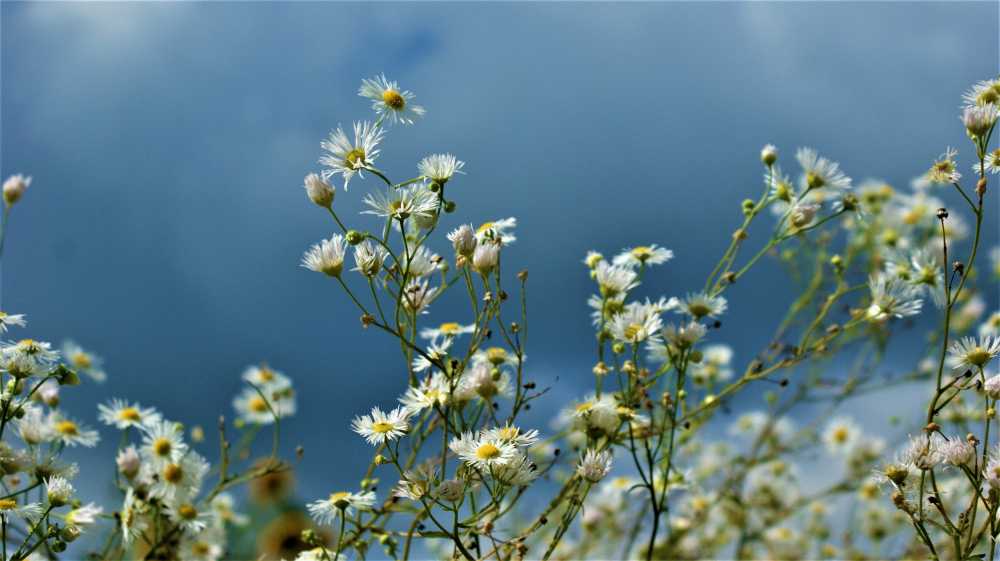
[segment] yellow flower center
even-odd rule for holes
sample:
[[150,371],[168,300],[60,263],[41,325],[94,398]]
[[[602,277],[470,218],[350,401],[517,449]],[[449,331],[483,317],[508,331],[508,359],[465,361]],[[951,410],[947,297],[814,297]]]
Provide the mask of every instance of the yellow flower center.
[[255,413],[263,413],[268,411],[268,407],[266,401],[259,396],[253,396],[248,403],[248,409]]
[[72,355],[71,360],[77,368],[86,369],[92,367],[92,360],[88,354],[83,352],[77,352]]
[[343,510],[347,508],[350,504],[349,499],[352,493],[346,492],[338,492],[336,493],[332,493],[329,497],[329,503],[338,508]]
[[351,169],[356,169],[362,166],[366,160],[366,154],[363,148],[355,148],[346,154],[344,162],[344,166]]
[[498,447],[490,443],[484,443],[478,447],[475,453],[476,457],[481,460],[491,460],[500,456],[501,452]]
[[584,402],[579,404],[575,407],[576,413],[583,413],[587,412],[591,410],[593,406],[593,404],[589,402]]
[[191,504],[185,503],[178,508],[177,512],[180,517],[189,520],[195,519],[197,517],[198,513],[197,509]]
[[266,367],[259,368],[259,377],[261,381],[268,382],[273,381],[275,377],[273,371]]
[[838,427],[833,430],[832,436],[832,440],[836,443],[841,444],[847,441],[849,436],[849,430],[845,427]]
[[136,422],[141,421],[141,416],[139,412],[136,408],[132,407],[127,407],[118,412],[118,418],[123,421]]
[[394,426],[390,423],[386,422],[375,422],[372,426],[372,431],[376,433],[383,434],[387,433],[393,430]]
[[63,420],[56,423],[55,425],[56,431],[60,434],[68,436],[75,436],[79,434],[79,430],[77,425],[72,421],[67,420]]
[[477,228],[477,233],[481,234],[487,231],[492,229],[494,227],[494,223],[492,222],[486,222],[481,225]]
[[635,340],[640,334],[643,328],[643,326],[637,323],[633,323],[624,328],[624,335],[627,340]]
[[404,97],[397,91],[390,89],[386,89],[382,94],[382,98],[385,105],[397,111],[401,110],[405,107],[406,101]]
[[644,262],[652,256],[653,252],[651,248],[647,246],[640,246],[632,249],[631,253],[634,257],[640,261]]
[[1000,92],[998,92],[993,88],[986,88],[978,94],[976,99],[977,105],[983,106],[990,104],[997,104],[1000,100]]
[[164,480],[172,484],[178,484],[183,478],[183,470],[180,465],[170,463],[164,469],[162,475]]
[[15,509],[17,507],[17,503],[15,499],[9,498],[4,499],[0,499],[0,511],[7,511]]
[[825,184],[825,179],[820,175],[811,171],[806,174],[806,182],[809,188],[814,189],[823,187]]
[[158,456],[166,456],[171,453],[172,449],[172,442],[167,438],[163,437],[159,437],[153,442],[151,447],[154,453]]
[[210,552],[210,546],[205,542],[199,541],[192,544],[191,549],[192,553],[198,556],[207,556]]
[[453,336],[459,333],[461,327],[459,323],[453,322],[442,323],[438,330],[444,335]]
[[506,427],[498,431],[501,437],[506,440],[512,440],[516,439],[519,435],[519,429],[516,427]]
[[507,356],[505,349],[498,347],[490,347],[486,352],[488,360],[495,365],[499,365],[505,361]]
[[966,359],[970,364],[981,367],[989,361],[991,357],[990,353],[981,347],[977,346],[966,354]]
[[708,305],[698,302],[696,303],[689,304],[688,309],[689,313],[696,318],[700,318],[709,314],[711,310]]

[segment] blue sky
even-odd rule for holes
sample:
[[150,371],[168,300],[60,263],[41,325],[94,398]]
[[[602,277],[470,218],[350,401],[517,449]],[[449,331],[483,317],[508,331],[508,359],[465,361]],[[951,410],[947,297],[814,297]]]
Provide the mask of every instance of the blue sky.
[[[31,3],[2,2],[2,173],[28,172],[36,180],[13,216],[2,278],[5,310],[28,313],[32,337],[59,341],[69,336],[105,357],[111,382],[66,394],[67,408],[96,422],[92,401],[116,395],[157,406],[179,420],[211,427],[220,409],[228,413],[244,365],[264,359],[296,379],[301,414],[288,424],[288,449],[303,443],[308,454],[299,475],[305,492],[321,493],[354,480],[363,465],[334,460],[333,450],[366,455],[368,447],[348,430],[349,418],[375,404],[390,405],[406,381],[392,341],[358,327],[356,311],[332,283],[297,267],[302,250],[333,231],[327,218],[307,202],[300,187],[303,174],[318,170],[319,142],[334,126],[369,116],[367,104],[355,95],[360,79],[383,72],[415,92],[429,114],[417,126],[391,130],[380,161],[397,178],[414,176],[415,162],[428,153],[451,151],[467,162],[467,174],[448,188],[460,207],[451,223],[517,216],[519,239],[504,259],[530,271],[530,371],[540,382],[553,384],[552,404],[587,391],[593,341],[584,300],[592,288],[579,261],[590,247],[609,253],[633,244],[659,243],[678,255],[646,286],[650,294],[679,295],[699,287],[739,219],[739,201],[760,191],[759,147],[773,141],[787,160],[799,145],[816,146],[857,180],[876,176],[903,187],[949,144],[969,151],[957,117],[961,94],[972,82],[997,74],[997,3],[691,3],[637,4]],[[775,266],[766,266],[730,291],[731,309],[719,339],[734,345],[741,363],[765,343],[779,304],[788,299]],[[361,225],[360,198],[376,184],[357,182],[336,200],[342,215]],[[461,309],[442,306],[427,317],[435,325]],[[115,444],[106,437],[103,461]]]

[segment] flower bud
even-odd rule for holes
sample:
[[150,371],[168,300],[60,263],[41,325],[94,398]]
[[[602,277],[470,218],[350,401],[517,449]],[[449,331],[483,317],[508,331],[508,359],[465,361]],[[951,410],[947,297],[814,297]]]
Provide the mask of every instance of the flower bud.
[[768,144],[763,147],[761,151],[760,157],[763,164],[769,167],[773,165],[778,159],[778,154],[777,149],[774,145]]
[[23,195],[26,189],[30,186],[32,178],[24,176],[20,174],[16,174],[9,177],[4,183],[2,188],[4,201],[8,205],[12,205],[18,202]]
[[362,242],[365,238],[364,234],[356,230],[350,230],[346,233],[345,237],[349,244],[353,246],[358,244]]
[[331,208],[335,194],[334,188],[315,173],[309,173],[304,180],[304,187],[310,200],[318,206],[325,208]]

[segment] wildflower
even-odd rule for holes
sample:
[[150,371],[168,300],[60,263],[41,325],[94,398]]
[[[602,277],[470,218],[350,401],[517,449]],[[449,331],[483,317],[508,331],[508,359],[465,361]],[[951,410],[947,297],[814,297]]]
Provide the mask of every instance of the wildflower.
[[987,491],[990,489],[1000,489],[1000,458],[995,457],[991,457],[984,470],[983,471],[983,490]]
[[798,201],[789,209],[788,222],[795,229],[802,229],[810,225],[813,221],[820,208],[820,205],[803,201]]
[[497,439],[490,439],[483,436],[470,433],[463,433],[460,437],[453,439],[448,446],[459,458],[472,467],[487,470],[505,465],[515,459],[517,448],[509,442]]
[[483,223],[476,229],[476,239],[479,244],[489,240],[502,245],[508,245],[516,241],[516,237],[510,232],[517,224],[516,218],[512,217]]
[[766,144],[762,149],[760,155],[761,162],[766,166],[771,166],[777,161],[778,157],[778,150],[774,145],[770,144]]
[[143,408],[138,404],[132,405],[125,401],[115,398],[108,404],[98,404],[99,420],[110,426],[114,426],[119,429],[126,429],[132,427],[139,427],[144,424],[158,422],[161,418],[154,408]]
[[384,248],[371,242],[370,240],[366,240],[354,247],[354,255],[356,266],[353,270],[359,271],[364,275],[370,278],[377,276],[388,253]]
[[610,471],[613,462],[613,458],[610,452],[606,450],[599,452],[593,449],[587,449],[582,455],[577,467],[577,474],[584,479],[592,483],[596,483],[603,479]]
[[932,165],[930,169],[925,175],[926,179],[933,183],[945,184],[957,182],[962,176],[957,170],[955,159],[957,155],[957,150],[949,147]]
[[660,337],[658,332],[662,326],[662,322],[659,313],[656,308],[633,302],[625,307],[623,311],[612,318],[610,328],[611,335],[615,340],[636,345],[652,337]]
[[942,461],[941,448],[944,443],[943,437],[937,433],[925,435],[919,435],[911,438],[907,446],[901,454],[901,458],[904,462],[912,465],[918,469],[923,470],[927,470],[932,469]]
[[42,506],[38,503],[31,503],[19,504],[16,497],[8,497],[10,498],[0,499],[0,515],[10,522],[9,516],[13,514],[25,520],[36,520],[41,516],[43,511]]
[[358,95],[372,100],[372,109],[378,114],[380,123],[383,119],[388,119],[395,123],[401,123],[407,125],[413,124],[416,118],[421,117],[425,114],[425,108],[411,103],[415,94],[406,90],[401,90],[396,82],[388,80],[384,74],[372,78],[363,80]]
[[402,299],[402,304],[405,309],[411,312],[421,314],[427,313],[427,308],[434,299],[438,291],[438,287],[430,287],[427,280],[418,281],[413,279],[407,285],[403,292]]
[[308,510],[316,522],[320,524],[333,525],[339,516],[350,516],[356,510],[368,510],[373,506],[376,495],[372,492],[353,493],[347,492],[336,492],[329,495],[327,499],[315,501],[308,504]]
[[674,254],[671,250],[653,244],[649,246],[639,246],[627,249],[613,258],[612,263],[617,266],[629,266],[633,267],[649,265],[656,265],[665,263],[673,258]]
[[26,326],[25,316],[22,314],[10,314],[0,311],[0,334],[5,333],[10,326],[15,326],[22,327]]
[[181,502],[181,503],[168,506],[166,513],[167,517],[186,531],[195,534],[205,530],[206,526],[214,519],[212,512],[202,512],[193,504],[189,502]]
[[477,244],[477,240],[474,232],[471,226],[467,224],[463,224],[448,234],[447,239],[452,242],[453,248],[456,254],[463,256],[467,258],[472,256]]
[[851,188],[851,179],[841,171],[838,164],[818,155],[816,151],[810,148],[799,148],[796,154],[796,158],[803,170],[802,182],[805,190],[825,188],[833,190],[846,190]]
[[330,134],[329,138],[321,143],[321,148],[327,152],[320,158],[319,163],[328,167],[322,171],[322,179],[328,180],[335,175],[341,175],[344,180],[344,189],[347,190],[348,183],[352,177],[373,164],[379,153],[378,145],[384,134],[383,129],[367,122],[354,122],[354,142],[350,141],[343,129],[339,127]]
[[600,289],[602,296],[611,297],[630,291],[639,284],[637,280],[638,276],[637,272],[630,267],[610,265],[601,260],[594,271],[594,277]]
[[475,325],[471,324],[467,325],[462,325],[455,322],[447,322],[441,324],[436,328],[425,328],[421,330],[420,335],[426,339],[435,340],[445,338],[454,338],[464,334],[472,334],[475,330]]
[[439,405],[443,405],[448,401],[449,386],[447,381],[442,374],[437,373],[425,379],[416,387],[409,387],[404,394],[398,400],[411,416],[423,410]]
[[158,465],[166,463],[179,461],[188,451],[187,445],[183,442],[182,433],[178,424],[168,420],[160,420],[142,426],[143,436],[141,451],[144,458]]
[[145,527],[145,522],[142,516],[145,512],[145,505],[136,497],[134,489],[128,486],[120,513],[120,525],[123,543],[127,545],[131,543],[136,537],[140,535]]
[[440,204],[440,199],[432,192],[418,185],[397,189],[390,189],[383,193],[369,194],[364,197],[363,202],[371,209],[362,212],[362,214],[370,214],[402,221],[411,217],[428,219],[433,218]]
[[522,452],[517,452],[510,461],[498,467],[494,468],[491,472],[492,476],[497,480],[507,485],[516,487],[528,485],[538,477],[537,465],[533,462]]
[[107,376],[102,367],[103,361],[96,355],[85,350],[73,341],[66,341],[63,345],[61,351],[63,356],[72,368],[87,375],[96,382],[102,382],[106,380]]
[[971,368],[981,369],[1000,353],[1000,337],[986,336],[978,340],[973,337],[965,337],[952,343],[948,351],[947,364],[954,369]]
[[503,427],[496,427],[483,431],[483,437],[489,440],[497,440],[506,442],[518,447],[528,447],[536,443],[539,437],[539,432],[533,429],[527,431],[523,431],[519,428],[508,423]]
[[419,354],[413,359],[412,366],[415,372],[422,372],[438,365],[448,356],[448,351],[454,340],[450,338],[445,338],[438,341],[432,341],[423,354]]
[[274,391],[283,390],[291,387],[291,380],[282,373],[269,367],[265,364],[248,366],[243,372],[241,378],[246,382],[267,391]]
[[240,418],[249,423],[256,424],[273,424],[276,418],[280,419],[292,416],[296,411],[296,405],[291,388],[277,389],[269,388],[265,389],[250,387],[242,390],[233,400],[233,406]]
[[702,362],[691,365],[691,375],[693,380],[697,383],[716,382],[728,380],[732,377],[733,372],[729,366],[732,359],[733,352],[730,346],[719,344],[706,346],[702,349],[703,355]]
[[54,439],[59,441],[68,446],[73,446],[80,445],[86,447],[95,447],[100,438],[98,432],[62,415],[61,413],[53,411],[49,417],[48,424],[51,428]]
[[962,466],[970,464],[975,460],[976,450],[974,446],[964,439],[958,437],[954,437],[941,445],[940,452],[943,461],[955,466]]
[[206,460],[194,451],[188,451],[180,460],[163,463],[157,466],[148,463],[144,464],[140,477],[149,484],[149,492],[151,496],[158,498],[169,505],[177,505],[188,501],[200,491],[204,476],[208,473],[210,466]]
[[610,434],[617,430],[621,423],[619,416],[618,404],[612,396],[606,393],[599,398],[591,396],[579,403],[571,410],[570,415],[572,419],[582,422],[583,426],[578,428],[595,428]]
[[441,499],[450,502],[458,502],[464,497],[465,489],[465,482],[455,479],[449,479],[441,482],[438,486],[436,492],[437,496]]
[[510,383],[510,376],[504,371],[495,376],[493,370],[488,364],[480,362],[475,364],[463,377],[456,391],[456,397],[460,400],[467,400],[476,395],[487,401],[491,400],[498,396],[509,397],[511,392]]
[[679,304],[678,313],[688,313],[696,320],[706,317],[716,317],[726,311],[727,307],[727,302],[725,298],[720,296],[711,296],[705,293],[693,293],[686,296]]
[[987,319],[987,320],[980,325],[978,329],[978,333],[981,337],[989,335],[992,335],[996,337],[1000,337],[1000,311],[994,311]]
[[138,451],[133,445],[129,446],[120,450],[116,457],[116,465],[119,472],[128,479],[134,478],[138,473],[141,467],[141,460]]
[[370,414],[356,417],[352,422],[352,429],[363,437],[372,445],[384,444],[405,435],[409,428],[408,420],[411,412],[405,407],[398,407],[388,412],[383,412],[379,407],[374,407]]
[[495,243],[480,243],[475,249],[472,258],[472,265],[475,270],[481,274],[486,275],[490,273],[499,263],[500,245]]
[[95,524],[98,518],[103,513],[103,508],[92,502],[85,505],[73,509],[64,515],[64,520],[68,526],[83,527]]
[[702,324],[696,321],[692,321],[688,323],[679,325],[670,324],[663,328],[661,334],[664,339],[672,345],[678,348],[684,349],[692,346],[704,337],[707,332],[707,328]]
[[347,246],[345,239],[340,234],[335,234],[328,240],[323,240],[319,243],[312,246],[303,256],[301,266],[314,271],[323,273],[333,277],[339,277],[342,271],[344,258]]
[[977,82],[972,88],[963,94],[963,99],[968,106],[1000,105],[1000,79],[996,79]]
[[434,253],[425,246],[421,246],[415,251],[408,255],[403,255],[406,259],[405,265],[405,269],[409,275],[416,277],[424,277],[429,275],[441,268],[441,260],[440,256]]
[[[987,153],[984,158],[983,165],[984,171],[995,174],[1000,173],[1000,147]],[[977,174],[980,170],[980,165],[978,162],[973,165],[973,169]]]
[[54,507],[59,507],[68,503],[72,497],[74,492],[74,487],[65,478],[58,476],[54,476],[45,481],[47,497],[49,504]]
[[443,185],[457,173],[465,173],[461,171],[465,163],[457,159],[454,155],[448,154],[434,154],[421,160],[418,165],[418,171],[420,176],[439,185]]
[[23,339],[19,341],[0,344],[0,365],[10,374],[16,378],[22,378],[30,376],[44,374],[54,367],[59,354],[51,349],[50,343],[38,341],[31,339]]
[[333,187],[317,174],[310,173],[304,177],[304,187],[308,197],[315,205],[325,208],[331,208],[335,195],[335,191]]
[[23,195],[26,189],[30,186],[32,179],[30,176],[26,177],[20,174],[16,174],[9,177],[3,184],[2,188],[4,201],[9,206],[18,202]]
[[982,138],[991,130],[998,117],[998,106],[993,104],[979,106],[967,107],[963,110],[963,114],[960,118],[967,131],[970,136]]
[[870,321],[881,322],[893,317],[901,318],[915,315],[919,313],[922,307],[923,301],[919,296],[919,289],[896,277],[880,274],[869,279],[869,287],[872,301],[865,314]]
[[861,431],[857,424],[851,419],[844,417],[840,417],[834,419],[828,423],[823,435],[823,440],[829,452],[835,454],[845,455],[856,445],[861,436]]

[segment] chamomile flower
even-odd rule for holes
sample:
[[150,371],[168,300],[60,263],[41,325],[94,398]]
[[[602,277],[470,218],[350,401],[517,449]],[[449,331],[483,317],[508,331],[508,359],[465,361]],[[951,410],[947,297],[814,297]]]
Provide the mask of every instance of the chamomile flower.
[[455,393],[455,397],[461,401],[468,400],[477,395],[484,400],[491,401],[497,397],[510,397],[512,392],[510,376],[506,371],[502,371],[495,377],[492,369],[488,364],[479,362],[473,365],[463,376]]
[[478,243],[483,243],[486,241],[490,241],[504,245],[508,245],[516,241],[516,238],[510,231],[514,229],[517,223],[516,218],[512,217],[483,223],[476,229],[475,236]]
[[401,221],[412,217],[428,219],[433,218],[440,204],[440,200],[436,194],[420,185],[395,189],[391,189],[385,192],[370,193],[364,197],[363,202],[371,209],[362,211],[362,214],[369,214]]
[[509,442],[497,439],[490,439],[480,435],[467,432],[451,441],[449,447],[462,461],[471,466],[478,469],[488,470],[502,466],[511,462],[517,457],[517,448]]
[[256,424],[273,424],[275,420],[290,417],[296,413],[296,404],[293,393],[290,387],[278,388],[272,386],[263,388],[248,387],[243,389],[233,400],[233,406],[240,418],[249,423]]
[[419,162],[418,169],[420,176],[427,180],[442,186],[457,173],[465,173],[461,171],[465,163],[459,160],[452,154],[435,154],[426,157]]
[[377,276],[381,269],[384,261],[388,254],[387,250],[380,246],[375,244],[369,240],[366,240],[354,247],[354,257],[356,266],[353,270],[358,271],[370,278]]
[[404,394],[398,400],[411,416],[423,410],[447,403],[449,395],[449,385],[443,374],[436,372],[432,376],[426,377],[417,387],[409,387]]
[[[696,321],[692,321],[682,325],[670,324],[663,328],[661,334],[664,339],[671,345],[678,348],[687,348],[694,345],[706,335],[707,329],[704,325]],[[652,349],[656,345],[651,345]]]
[[618,266],[626,266],[637,267],[651,265],[656,265],[665,263],[672,259],[674,255],[672,251],[668,249],[660,247],[655,244],[647,246],[639,246],[628,248],[624,250],[613,258],[612,263]]
[[122,542],[126,545],[131,544],[134,539],[140,535],[145,528],[146,523],[144,515],[146,510],[146,504],[138,499],[133,488],[128,486],[123,503],[123,505],[119,513],[120,527],[122,535]]
[[412,252],[408,257],[404,257],[405,262],[404,267],[408,275],[416,277],[425,277],[437,271],[441,268],[441,257],[430,250],[425,246],[421,246],[417,250]]
[[589,396],[577,404],[569,411],[570,417],[574,422],[576,429],[596,428],[610,434],[616,430],[621,423],[619,415],[618,404],[610,394],[604,392],[599,399],[593,395]]
[[389,80],[382,74],[373,78],[362,80],[358,95],[372,100],[372,108],[379,117],[380,122],[387,120],[392,122],[408,125],[413,124],[416,118],[422,117],[425,113],[425,109],[418,105],[413,104],[414,94],[407,90],[402,90],[395,81]]
[[38,519],[42,516],[43,509],[41,503],[29,503],[19,504],[17,497],[11,497],[0,499],[0,515],[6,519],[10,524],[10,515],[17,516],[25,520],[33,521]]
[[190,502],[180,502],[173,505],[169,505],[166,510],[166,514],[168,518],[189,533],[196,534],[202,531],[214,521],[214,513],[210,511],[201,511],[195,505]]
[[51,423],[51,416],[46,416],[44,412],[39,407],[28,405],[24,407],[24,415],[16,421],[17,426],[20,438],[27,444],[34,446],[46,442],[55,438],[55,430]]
[[54,411],[50,413],[47,423],[51,428],[54,439],[59,441],[68,446],[75,446],[94,447],[99,442],[100,438],[98,432],[67,417],[58,411]]
[[368,510],[374,505],[375,499],[374,492],[353,493],[349,492],[334,492],[326,499],[315,501],[307,505],[310,514],[318,524],[333,525],[340,516],[351,516],[355,510]]
[[26,326],[25,314],[9,314],[0,310],[0,334],[5,333],[11,326],[24,327]]
[[922,308],[923,301],[920,297],[920,290],[900,278],[884,274],[880,274],[869,279],[869,288],[871,296],[871,303],[866,312],[866,317],[871,321],[882,322],[892,318],[903,318],[918,314]]
[[658,332],[662,326],[660,315],[656,308],[634,302],[625,306],[623,311],[612,318],[609,331],[616,341],[637,345],[651,338],[660,337]]
[[321,148],[327,152],[319,159],[319,163],[327,167],[322,172],[323,179],[328,181],[332,176],[339,175],[343,177],[345,192],[351,178],[373,164],[379,154],[378,144],[381,142],[384,132],[382,128],[366,122],[355,122],[353,126],[354,138],[353,143],[339,126],[328,138],[321,143]]
[[594,278],[598,285],[602,296],[611,297],[627,292],[638,286],[638,273],[631,267],[611,265],[604,261],[601,261],[594,270]]
[[471,225],[464,224],[447,234],[447,239],[451,242],[456,255],[468,258],[472,256],[478,243],[475,233]]
[[963,99],[967,106],[975,106],[1000,105],[1000,79],[994,79],[977,82],[967,91],[963,95]]
[[74,488],[66,478],[59,476],[53,476],[45,481],[46,495],[49,504],[54,507],[59,507],[68,504],[72,498],[75,491]]
[[961,178],[961,174],[958,172],[955,158],[959,152],[949,146],[944,153],[935,161],[925,175],[926,179],[932,183],[943,184],[948,184],[957,182]]
[[243,372],[241,376],[243,381],[267,391],[282,390],[291,387],[291,380],[281,372],[273,369],[266,364],[248,366]]
[[426,279],[424,280],[412,280],[407,284],[402,296],[402,302],[403,308],[413,313],[419,314],[423,314],[427,313],[427,308],[434,299],[438,291],[438,287],[431,287]]
[[159,422],[162,416],[153,408],[143,408],[138,403],[132,404],[120,399],[114,398],[109,404],[98,404],[99,414],[98,418],[107,425],[122,429],[133,427],[140,427],[146,424]]
[[301,266],[310,270],[323,273],[333,277],[339,277],[342,271],[347,245],[345,238],[339,234],[334,234],[329,240],[322,240],[308,249],[302,257]]
[[846,190],[851,188],[851,179],[840,170],[839,164],[819,156],[817,152],[810,148],[799,148],[796,153],[796,157],[803,171],[802,182],[804,191],[823,188],[834,190]]
[[188,451],[188,446],[183,441],[183,434],[179,425],[175,422],[163,420],[142,425],[143,439],[140,450],[143,457],[154,464],[159,465],[180,461]]
[[50,343],[28,339],[23,339],[16,342],[3,343],[0,347],[0,366],[15,378],[20,378],[47,373],[55,364],[59,357],[59,353],[52,350]]
[[580,477],[592,483],[596,483],[602,480],[610,472],[613,461],[613,457],[609,451],[599,451],[589,448],[582,454],[577,466],[576,472]]
[[[983,167],[984,171],[994,174],[1000,173],[1000,147],[991,151],[986,154],[983,163]],[[978,174],[980,170],[980,165],[978,162],[973,165],[973,171]]]
[[696,320],[706,317],[714,318],[725,312],[727,308],[727,302],[725,298],[721,296],[711,296],[705,293],[689,293],[684,299],[680,300],[679,305],[676,311],[679,313],[686,313]]
[[479,243],[476,247],[473,253],[471,263],[473,268],[482,275],[486,275],[496,268],[499,262],[501,245],[497,243],[488,242],[490,243]]
[[98,519],[103,512],[103,508],[92,502],[73,509],[64,515],[64,521],[68,526],[83,527],[90,526],[96,523]]
[[422,338],[432,340],[448,339],[457,337],[464,334],[472,334],[475,330],[475,325],[471,324],[467,325],[463,325],[456,322],[445,322],[434,328],[425,328],[421,330],[420,334]]
[[497,440],[506,442],[518,447],[528,447],[538,442],[539,436],[539,432],[534,429],[525,431],[516,426],[509,424],[502,427],[494,427],[483,431],[482,436],[488,440]]
[[372,445],[380,445],[401,437],[409,431],[409,422],[410,410],[405,407],[398,407],[388,412],[383,412],[379,407],[374,407],[369,415],[356,416],[352,422],[352,429],[363,437]]
[[728,380],[734,375],[730,365],[733,353],[732,348],[724,344],[706,345],[702,350],[704,358],[699,363],[690,365],[692,379],[697,383],[715,383]]
[[143,473],[139,476],[149,484],[149,490],[150,496],[158,498],[168,505],[176,505],[188,502],[199,493],[205,476],[211,468],[208,462],[196,452],[188,451],[180,460],[163,463],[158,466],[148,463],[143,465]]
[[998,106],[993,104],[986,105],[966,107],[960,117],[969,135],[981,138],[987,135],[997,120],[998,116]]
[[536,479],[539,475],[537,465],[527,456],[523,452],[517,451],[510,461],[491,470],[491,474],[494,479],[501,482],[506,485],[515,487],[526,486]]
[[854,420],[846,417],[839,417],[830,421],[827,425],[822,437],[828,451],[833,454],[842,455],[847,455],[859,441],[862,435],[860,428]]
[[956,466],[963,466],[968,465],[974,462],[976,455],[976,448],[966,440],[955,436],[941,445],[940,452],[942,460],[947,463]]
[[939,464],[943,459],[941,453],[941,449],[945,442],[944,438],[938,433],[933,433],[928,435],[924,434],[911,437],[907,445],[900,454],[901,462],[911,465],[920,470],[928,470],[933,468]]
[[952,343],[948,351],[947,364],[954,369],[981,369],[1000,353],[1000,337],[988,336],[977,339],[973,337],[965,337]]

